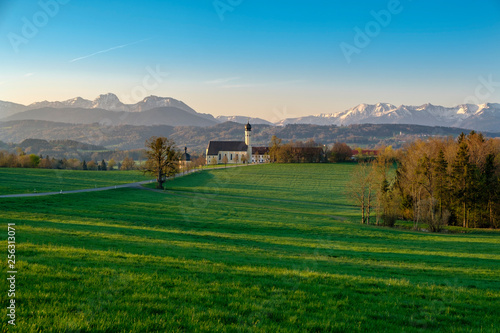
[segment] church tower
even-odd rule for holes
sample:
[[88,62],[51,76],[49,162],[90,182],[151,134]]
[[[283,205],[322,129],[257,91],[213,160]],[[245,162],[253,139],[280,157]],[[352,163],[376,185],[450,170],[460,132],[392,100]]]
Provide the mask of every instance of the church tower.
[[247,163],[252,163],[252,154],[251,135],[251,128],[252,128],[249,122],[245,126],[245,143],[248,147],[247,154],[248,160],[247,158]]

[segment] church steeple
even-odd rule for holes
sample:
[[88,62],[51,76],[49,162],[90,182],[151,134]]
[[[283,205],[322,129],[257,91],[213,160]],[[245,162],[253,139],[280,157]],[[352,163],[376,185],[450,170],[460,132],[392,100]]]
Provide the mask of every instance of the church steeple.
[[252,155],[251,136],[251,130],[252,128],[249,122],[248,120],[248,122],[245,126],[245,143],[248,147],[247,154],[248,160],[247,158],[248,163],[252,163]]
[[245,143],[246,145],[250,145],[251,143],[251,130],[252,128],[249,122],[245,125]]

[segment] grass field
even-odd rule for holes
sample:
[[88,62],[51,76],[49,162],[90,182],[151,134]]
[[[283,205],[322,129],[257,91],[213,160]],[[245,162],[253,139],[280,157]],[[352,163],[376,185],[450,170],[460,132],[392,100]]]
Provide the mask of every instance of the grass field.
[[0,168],[0,195],[32,193],[36,192],[41,193],[46,192],[75,190],[116,185],[136,182],[150,179],[155,177],[145,176],[140,171],[108,171],[104,172],[92,171],[82,171],[62,170],[40,169],[4,168]]
[[[432,331],[455,332],[498,332],[500,300],[500,238],[497,232],[481,232],[473,234],[433,234],[359,225],[357,210],[346,201],[343,189],[348,182],[352,165],[264,165],[221,170],[206,171],[167,182],[168,191],[127,189],[39,198],[0,199],[0,208],[4,236],[0,245],[6,249],[6,222],[15,222],[17,230],[17,328],[23,332],[169,332],[173,331],[226,332],[240,331],[257,332],[411,332]],[[0,327],[5,330],[7,325],[6,306],[2,306]],[[2,304],[7,304],[7,293],[3,290],[0,296]],[[2,260],[2,271],[7,271],[6,260]]]

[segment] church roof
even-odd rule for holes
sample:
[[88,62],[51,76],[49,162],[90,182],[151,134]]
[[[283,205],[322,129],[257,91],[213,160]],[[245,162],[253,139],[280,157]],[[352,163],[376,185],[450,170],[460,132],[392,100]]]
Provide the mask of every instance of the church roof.
[[207,155],[216,155],[221,151],[230,151],[247,152],[248,148],[244,141],[210,141],[208,146],[208,150]]
[[265,155],[269,153],[269,148],[267,147],[252,147],[252,154],[257,155]]

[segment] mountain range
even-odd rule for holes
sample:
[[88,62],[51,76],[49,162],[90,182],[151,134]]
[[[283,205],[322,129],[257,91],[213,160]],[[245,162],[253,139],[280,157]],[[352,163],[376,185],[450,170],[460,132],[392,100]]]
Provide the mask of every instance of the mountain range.
[[404,105],[398,106],[386,103],[379,103],[374,105],[366,104],[361,104],[343,112],[287,119],[281,121],[276,125],[299,124],[332,125],[342,126],[356,124],[405,124],[431,126],[439,126],[463,128],[480,131],[498,131],[500,128],[500,104],[489,103],[477,105],[471,104],[467,104],[451,107],[436,106],[431,104],[427,104],[420,106],[408,106]]
[[[0,149],[14,149],[18,146],[22,147],[25,140],[34,138],[47,141],[60,140],[71,140],[112,150],[120,150],[143,149],[145,141],[152,136],[166,136],[174,141],[180,147],[187,146],[192,153],[199,154],[204,152],[209,141],[216,140],[231,141],[242,140],[243,136],[242,125],[234,122],[227,122],[208,127],[182,126],[175,127],[166,125],[144,126],[122,125],[108,127],[97,124],[73,124],[36,120],[20,120],[0,123]],[[389,145],[397,148],[418,138],[434,136],[449,136],[456,137],[462,132],[468,133],[466,129],[424,126],[418,125],[382,124],[369,124],[341,126],[332,125],[326,126],[303,124],[291,124],[284,126],[259,125],[252,128],[252,139],[255,145],[268,145],[274,134],[285,142],[314,140],[322,144],[330,145],[336,142],[344,142],[354,147],[362,146],[373,148],[380,146]],[[486,137],[499,137],[500,133],[493,133],[483,132]]]
[[263,119],[243,116],[220,116],[216,118],[209,114],[199,113],[181,101],[171,98],[150,96],[135,104],[123,104],[116,95],[110,93],[101,95],[92,101],[79,97],[64,101],[49,102],[45,101],[24,105],[0,101],[0,122],[28,120],[40,120],[74,124],[88,124],[97,123],[104,126],[118,126],[122,125],[145,126],[159,125],[208,127],[229,121],[242,124],[248,121],[254,124],[283,126],[290,124],[331,125],[343,126],[355,124],[401,124],[454,127],[482,131],[497,132],[500,128],[500,104],[489,103],[476,105],[472,104],[465,104],[452,107],[447,107],[425,104],[420,106],[394,105],[386,103],[370,104],[361,104],[348,110],[338,113],[331,113],[295,118],[284,119],[276,123],[272,123]]

